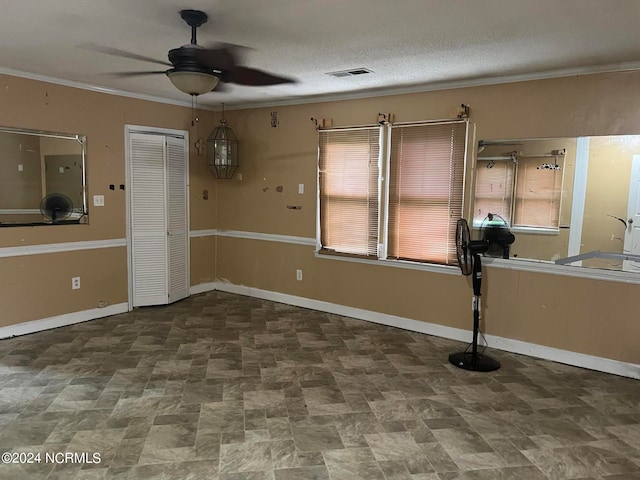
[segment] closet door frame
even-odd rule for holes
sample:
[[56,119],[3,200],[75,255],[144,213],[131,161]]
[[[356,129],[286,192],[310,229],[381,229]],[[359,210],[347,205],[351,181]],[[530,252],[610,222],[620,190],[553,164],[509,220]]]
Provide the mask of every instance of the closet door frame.
[[[128,307],[129,311],[133,310],[133,275],[132,252],[132,207],[130,186],[132,185],[132,172],[130,134],[135,133],[141,134],[160,135],[184,138],[185,148],[186,190],[185,189],[186,211],[186,226],[187,256],[186,263],[187,297],[190,287],[190,237],[189,172],[189,132],[186,130],[180,130],[146,126],[129,124],[125,124],[124,128],[125,144],[126,188],[126,230],[127,252],[128,288]],[[166,197],[168,197],[167,185],[165,184]],[[169,262],[169,252],[167,248],[167,262]],[[169,283],[167,286],[167,294],[169,294]],[[168,212],[166,212],[166,218],[168,218]],[[165,167],[167,161],[165,157]]]

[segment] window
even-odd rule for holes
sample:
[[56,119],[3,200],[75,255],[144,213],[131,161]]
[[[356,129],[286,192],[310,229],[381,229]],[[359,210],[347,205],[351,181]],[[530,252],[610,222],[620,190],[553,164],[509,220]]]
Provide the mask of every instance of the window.
[[369,256],[377,256],[379,220],[378,208],[379,202],[378,180],[379,176],[380,127],[319,131],[319,180],[321,195],[320,199],[321,241],[323,248],[331,251]]
[[319,136],[319,247],[321,251],[361,255],[381,259],[408,260],[449,265],[455,263],[455,225],[462,214],[467,128],[467,121],[442,121],[427,123],[327,130],[321,130]]
[[509,224],[511,224],[512,212],[515,167],[514,160],[484,160],[478,159],[476,171],[476,183],[474,209],[474,213],[473,225],[479,228],[489,213],[500,215]]
[[462,216],[466,123],[446,123],[392,127],[391,139],[388,254],[389,258],[405,259],[450,264],[455,256],[455,232],[457,220]]
[[558,231],[559,225],[560,209],[564,163],[564,157],[555,157],[553,164],[547,162],[548,155],[533,156],[519,156],[514,153],[512,156],[485,158],[479,157],[477,162],[474,213],[473,225],[477,227],[481,226],[489,213],[500,215],[511,227],[518,228]]
[[514,226],[519,227],[531,227],[559,229],[559,222],[560,204],[562,188],[562,169],[549,169],[543,167],[545,158],[527,158],[518,160],[515,191]]

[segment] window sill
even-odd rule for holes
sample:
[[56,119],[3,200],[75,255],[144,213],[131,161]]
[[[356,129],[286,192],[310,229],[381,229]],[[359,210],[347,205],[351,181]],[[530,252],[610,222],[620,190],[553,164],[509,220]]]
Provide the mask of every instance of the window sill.
[[360,257],[354,257],[345,255],[328,253],[323,253],[319,251],[314,251],[315,258],[334,260],[380,266],[415,270],[453,275],[461,275],[460,269],[456,266],[449,266],[414,262],[403,260],[393,260],[371,259]]

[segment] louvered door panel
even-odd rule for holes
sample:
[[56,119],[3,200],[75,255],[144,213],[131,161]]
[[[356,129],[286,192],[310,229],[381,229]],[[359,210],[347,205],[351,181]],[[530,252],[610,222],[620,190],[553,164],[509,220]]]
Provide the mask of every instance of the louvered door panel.
[[167,137],[167,181],[169,249],[168,257],[169,265],[169,302],[173,302],[188,296],[189,289],[188,254],[188,242],[187,167],[187,157],[184,138]]
[[133,307],[149,305],[166,304],[168,300],[167,257],[166,197],[165,182],[165,137],[160,135],[130,133],[131,186],[131,211],[133,302]]

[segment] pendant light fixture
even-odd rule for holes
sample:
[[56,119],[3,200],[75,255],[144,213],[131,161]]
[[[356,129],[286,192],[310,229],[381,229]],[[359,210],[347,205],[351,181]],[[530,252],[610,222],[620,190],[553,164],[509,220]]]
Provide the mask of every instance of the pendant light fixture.
[[227,126],[224,116],[224,103],[222,106],[222,116],[219,126],[215,128],[207,140],[207,160],[208,166],[217,179],[229,179],[233,178],[238,167],[238,141],[234,133],[231,128]]

